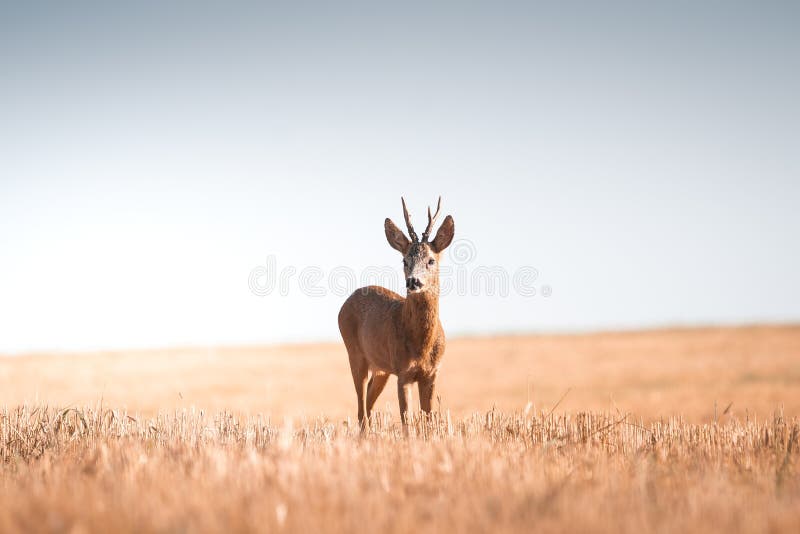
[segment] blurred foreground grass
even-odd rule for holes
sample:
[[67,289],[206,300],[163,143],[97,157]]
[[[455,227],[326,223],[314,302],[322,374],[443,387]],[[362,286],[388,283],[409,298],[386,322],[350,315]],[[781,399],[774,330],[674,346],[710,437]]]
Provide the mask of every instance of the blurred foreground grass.
[[798,474],[798,421],[778,414],[766,419],[728,418],[720,424],[695,424],[672,418],[650,424],[621,413],[503,412],[495,411],[459,418],[443,414],[415,422],[407,438],[390,414],[378,414],[365,437],[344,421],[238,417],[226,412],[208,413],[186,410],[146,418],[115,409],[51,409],[37,405],[0,411],[0,532],[205,532],[209,531],[374,532],[795,532],[800,521],[800,478]]

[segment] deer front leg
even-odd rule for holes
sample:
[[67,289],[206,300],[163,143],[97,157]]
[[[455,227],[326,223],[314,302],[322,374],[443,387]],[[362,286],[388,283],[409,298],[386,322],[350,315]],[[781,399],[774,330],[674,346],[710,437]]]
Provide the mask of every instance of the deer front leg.
[[421,410],[426,414],[430,414],[432,407],[432,403],[435,393],[435,387],[436,375],[420,377],[418,383]]
[[402,421],[404,426],[407,425],[408,421],[412,395],[412,387],[414,383],[400,376],[398,378],[398,391],[399,407]]
[[378,397],[383,390],[389,378],[389,374],[379,373],[374,373],[368,384],[366,402],[367,418],[370,418],[373,408]]

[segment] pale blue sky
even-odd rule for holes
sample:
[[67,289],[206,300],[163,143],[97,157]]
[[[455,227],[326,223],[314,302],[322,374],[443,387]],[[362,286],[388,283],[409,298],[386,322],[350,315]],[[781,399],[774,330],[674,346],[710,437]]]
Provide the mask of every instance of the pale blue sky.
[[69,3],[0,6],[0,352],[338,339],[336,316],[343,296],[310,297],[290,283],[288,295],[254,296],[248,289],[248,273],[274,256],[279,268],[317,266],[326,274],[339,265],[360,273],[369,265],[400,267],[400,259],[383,238],[383,218],[402,222],[399,197],[405,194],[418,225],[424,226],[424,208],[441,193],[445,212],[455,217],[457,238],[468,239],[478,255],[467,267],[500,266],[511,273],[523,266],[535,266],[551,297],[451,293],[442,298],[442,321],[450,335],[515,331],[551,331],[800,320],[800,102],[800,10],[796,3],[666,2],[660,7],[640,4],[558,3],[556,7],[497,2],[394,6],[239,3]]

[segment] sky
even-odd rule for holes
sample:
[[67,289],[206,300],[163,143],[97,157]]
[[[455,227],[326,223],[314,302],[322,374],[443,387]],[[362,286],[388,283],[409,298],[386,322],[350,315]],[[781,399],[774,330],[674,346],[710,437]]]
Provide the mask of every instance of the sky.
[[791,2],[675,2],[661,3],[382,3],[28,2],[0,5],[0,353],[338,340],[336,315],[348,292],[374,279],[399,291],[402,259],[384,240],[383,221],[388,216],[402,227],[401,194],[406,198],[419,231],[426,225],[425,208],[442,195],[442,212],[455,218],[456,238],[443,260],[442,322],[449,336],[800,321],[800,32],[800,6]]

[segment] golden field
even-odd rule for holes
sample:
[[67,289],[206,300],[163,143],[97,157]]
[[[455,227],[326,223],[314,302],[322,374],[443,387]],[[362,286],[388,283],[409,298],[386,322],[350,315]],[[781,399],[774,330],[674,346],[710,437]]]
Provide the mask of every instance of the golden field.
[[515,336],[450,340],[440,376],[440,409],[431,420],[416,420],[407,437],[398,423],[395,388],[390,384],[377,403],[381,411],[363,437],[353,422],[355,400],[344,348],[338,344],[192,349],[59,355],[31,355],[0,358],[0,532],[384,531],[465,532],[796,532],[800,519],[800,422],[800,326],[762,326],[549,336]]
[[[732,403],[729,413],[744,417],[747,412],[765,417],[782,407],[789,414],[800,415],[800,326],[765,326],[757,327],[665,330],[637,332],[449,339],[437,387],[443,409],[460,416],[495,409],[506,411],[520,410],[531,400],[536,410],[550,408],[566,394],[558,407],[561,412],[626,410],[648,420],[677,414],[692,422],[710,422],[716,402],[719,413]],[[55,355],[30,355],[0,359],[0,406],[32,405],[79,406],[102,404],[148,415],[191,407],[211,412],[225,410],[244,415],[342,418],[355,415],[355,395],[343,343],[262,347],[216,347]],[[375,406],[397,415],[396,382],[392,378]]]

